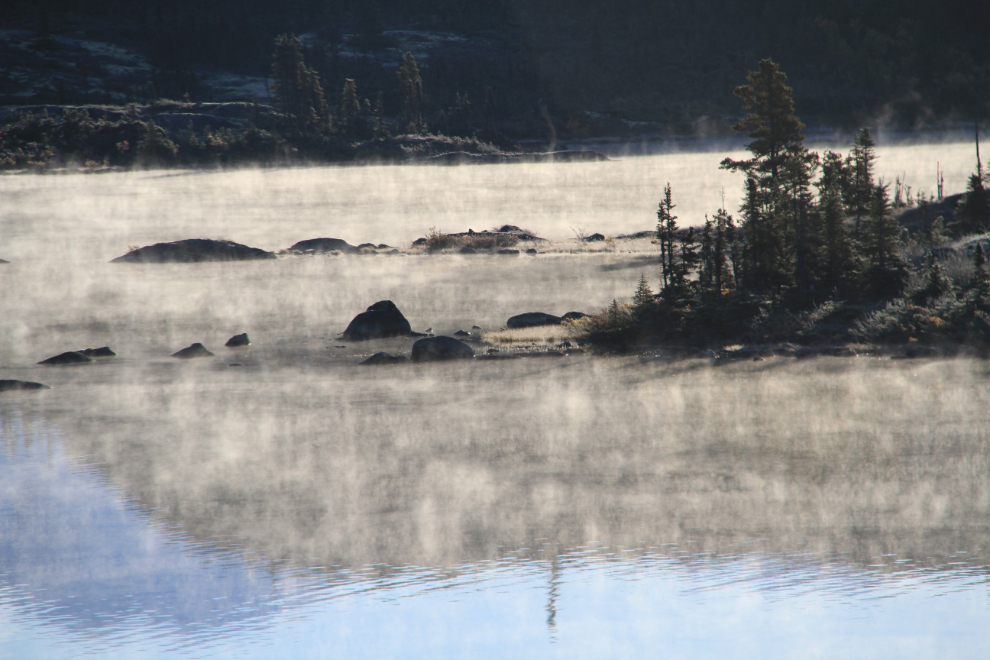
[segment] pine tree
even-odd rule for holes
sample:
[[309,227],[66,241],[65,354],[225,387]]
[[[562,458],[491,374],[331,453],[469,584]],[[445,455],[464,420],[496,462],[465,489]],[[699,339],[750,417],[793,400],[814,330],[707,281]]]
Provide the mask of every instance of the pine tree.
[[677,232],[677,216],[673,215],[672,211],[675,206],[672,202],[672,195],[670,183],[668,181],[664,190],[664,197],[659,204],[657,215],[658,220],[657,233],[661,248],[661,282],[663,289],[670,285],[674,277],[676,266],[674,243]]
[[338,120],[343,134],[349,137],[361,137],[366,131],[361,112],[361,105],[358,99],[355,79],[346,79],[341,94],[340,105],[338,109]]
[[656,306],[656,301],[653,293],[646,279],[645,274],[642,274],[636,291],[633,298],[632,310],[633,314],[637,321],[643,322],[649,320],[654,314]]
[[287,118],[292,129],[298,131],[315,132],[328,127],[330,116],[329,107],[317,73],[314,69],[305,66],[301,41],[294,35],[281,35],[276,40],[272,66],[273,92],[278,107]]
[[407,52],[403,58],[396,73],[401,89],[403,100],[403,112],[401,125],[403,133],[418,134],[426,132],[426,125],[422,117],[423,105],[423,84],[419,69],[415,59],[411,52]]
[[960,233],[981,233],[990,230],[990,192],[984,184],[981,177],[979,173],[970,175],[967,186],[967,191],[956,211],[957,222],[956,227]]
[[852,152],[848,158],[849,180],[845,196],[847,207],[850,213],[855,219],[854,236],[859,238],[862,218],[869,213],[875,192],[874,171],[874,164],[877,159],[874,148],[875,144],[868,128],[864,127],[856,135]]
[[753,141],[746,145],[754,158],[744,161],[735,161],[726,157],[721,164],[722,169],[740,170],[769,178],[771,187],[777,182],[782,167],[788,158],[803,151],[803,124],[795,115],[791,88],[786,83],[786,76],[772,60],[764,59],[759,64],[758,70],[747,73],[747,84],[736,88],[733,93],[742,99],[745,107],[750,113],[747,117],[733,126],[733,130],[747,133]]
[[889,185],[881,181],[874,187],[868,220],[867,243],[868,254],[874,264],[883,269],[888,267],[891,255],[896,249],[898,243],[899,225],[892,215],[889,194]]
[[845,281],[852,261],[852,249],[846,225],[846,216],[842,201],[842,195],[847,177],[847,170],[840,154],[827,150],[823,159],[821,176],[816,185],[819,189],[818,202],[818,210],[822,219],[826,257],[825,276],[827,282],[834,287],[839,285]]

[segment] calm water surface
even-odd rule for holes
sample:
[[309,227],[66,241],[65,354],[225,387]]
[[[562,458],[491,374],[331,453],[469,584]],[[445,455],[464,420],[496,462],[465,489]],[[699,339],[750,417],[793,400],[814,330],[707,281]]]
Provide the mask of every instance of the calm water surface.
[[[590,357],[367,369],[355,364],[374,350],[409,351],[405,338],[352,346],[335,339],[353,315],[378,299],[394,299],[416,329],[497,328],[519,311],[590,311],[632,292],[654,249],[646,241],[596,253],[571,254],[570,227],[611,234],[648,228],[663,180],[683,189],[682,222],[718,207],[723,184],[728,204],[737,181],[708,178],[721,153],[648,157],[604,164],[459,168],[345,168],[159,176],[154,174],[1,178],[0,271],[0,377],[43,381],[53,390],[0,395],[0,657],[621,657],[836,657],[983,658],[990,652],[988,575],[990,532],[989,367],[982,361],[904,362],[870,359],[773,360],[714,369],[703,360],[673,363]],[[274,250],[317,235],[404,245],[430,227],[483,229],[509,221],[558,240],[553,252],[531,259],[435,257],[283,257],[275,262],[134,267],[106,264],[130,245],[197,236],[220,236]],[[929,159],[965,174],[968,145],[894,148],[882,156],[919,185]],[[76,368],[42,368],[34,363],[66,349],[111,344],[120,357]],[[167,356],[198,340],[218,357],[189,364]],[[248,352],[223,349],[227,337],[247,330],[254,341]]]

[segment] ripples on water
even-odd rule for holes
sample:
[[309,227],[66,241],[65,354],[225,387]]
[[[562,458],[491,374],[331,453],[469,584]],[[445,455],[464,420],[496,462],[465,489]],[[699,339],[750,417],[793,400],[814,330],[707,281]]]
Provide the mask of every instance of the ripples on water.
[[[441,203],[427,195],[402,201],[409,181],[435,189],[438,174],[475,190],[473,201],[447,199],[460,221],[479,228],[504,222],[522,185],[533,204],[556,185],[566,201],[634,174],[630,159],[612,170],[478,168],[471,170],[312,170],[292,184],[293,173],[241,173],[150,179],[143,175],[0,180],[17,202],[3,208],[5,244],[0,322],[0,377],[47,381],[53,390],[0,397],[0,654],[18,658],[120,655],[124,657],[644,657],[985,657],[990,498],[987,365],[969,361],[922,363],[831,359],[737,364],[715,370],[702,361],[664,363],[628,358],[357,368],[358,356],[377,350],[408,351],[406,339],[338,349],[333,336],[370,302],[392,297],[417,328],[497,327],[519,310],[589,311],[633,290],[648,252],[471,261],[456,257],[306,258],[256,264],[126,267],[105,264],[123,245],[212,233],[273,249],[322,234],[377,242],[422,235]],[[568,216],[602,219],[593,229],[635,230],[652,225],[653,179],[687,164],[657,158],[638,161],[651,173],[630,183],[637,203],[613,208],[552,203],[516,223],[557,238]],[[110,343],[121,357],[80,368],[44,369],[33,363],[65,349]],[[196,340],[219,352],[216,360],[183,364],[166,356]],[[220,347],[228,335],[247,330],[255,345],[235,356]],[[355,187],[345,194],[313,185],[338,176]],[[545,184],[521,179],[549,171]],[[377,214],[401,209],[401,222]]]

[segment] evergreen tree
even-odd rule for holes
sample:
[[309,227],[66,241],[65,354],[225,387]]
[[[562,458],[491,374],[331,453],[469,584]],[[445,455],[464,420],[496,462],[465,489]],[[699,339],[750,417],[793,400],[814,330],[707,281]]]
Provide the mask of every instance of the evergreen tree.
[[967,186],[967,191],[956,211],[957,222],[955,228],[961,233],[981,233],[990,230],[990,192],[984,184],[981,177],[978,173],[970,176]]
[[363,120],[360,101],[358,99],[355,79],[346,79],[341,94],[341,99],[338,111],[338,119],[343,135],[350,137],[363,137],[368,130]]
[[664,189],[664,197],[659,204],[657,215],[658,220],[657,233],[661,248],[661,284],[663,288],[669,286],[674,278],[676,267],[676,261],[674,247],[677,231],[677,216],[673,215],[672,211],[675,206],[672,202],[672,195],[670,183],[668,181]]
[[880,297],[888,297],[898,294],[902,289],[906,273],[905,268],[897,253],[899,242],[899,225],[892,215],[888,186],[881,180],[875,187],[869,215],[864,230],[864,250],[872,265],[867,272],[867,285],[872,295]]
[[854,236],[859,238],[862,218],[868,214],[872,205],[875,192],[874,171],[874,164],[877,159],[874,148],[875,144],[868,128],[864,127],[859,131],[854,139],[854,146],[847,163],[849,178],[845,194],[846,203],[850,213],[855,219]]
[[330,116],[329,108],[317,72],[305,65],[301,42],[295,35],[281,35],[276,40],[272,66],[273,92],[278,109],[287,117],[290,126],[293,130],[310,132],[322,130],[328,127]]
[[747,133],[753,140],[746,146],[753,156],[751,160],[737,161],[727,158],[720,163],[723,169],[739,170],[769,179],[770,188],[774,186],[779,178],[780,170],[788,158],[803,151],[803,123],[794,115],[793,91],[786,83],[786,76],[772,60],[764,59],[759,64],[758,70],[747,73],[747,84],[736,88],[733,93],[742,99],[746,110],[751,111],[747,117],[733,126],[733,130]]
[[423,83],[417,63],[411,52],[407,52],[403,58],[396,73],[399,82],[403,100],[403,112],[401,120],[401,130],[406,133],[413,134],[426,133],[426,126],[422,116],[423,106]]
[[842,194],[847,171],[840,155],[828,150],[823,159],[821,176],[816,185],[819,189],[818,202],[818,210],[822,219],[825,253],[825,280],[832,287],[838,286],[844,282],[852,262],[852,248],[846,225],[846,216],[842,200]]
[[872,262],[882,269],[887,267],[892,253],[897,248],[899,226],[891,213],[891,207],[889,193],[889,184],[885,184],[882,180],[873,188],[867,236],[867,250]]
[[649,320],[654,316],[656,305],[656,301],[653,293],[646,279],[645,274],[642,274],[636,291],[633,298],[632,309],[633,314],[636,320],[640,322],[644,322]]

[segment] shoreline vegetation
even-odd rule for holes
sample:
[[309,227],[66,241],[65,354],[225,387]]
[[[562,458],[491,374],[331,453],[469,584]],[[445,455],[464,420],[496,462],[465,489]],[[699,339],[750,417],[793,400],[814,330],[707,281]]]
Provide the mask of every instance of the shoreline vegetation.
[[892,184],[874,178],[875,144],[867,128],[858,130],[850,154],[810,152],[803,144],[803,124],[794,113],[792,92],[777,64],[767,58],[735,92],[750,114],[732,128],[748,136],[750,159],[723,159],[720,168],[743,174],[745,193],[739,223],[725,207],[714,211],[699,229],[678,227],[673,193],[668,183],[657,210],[657,238],[660,245],[660,292],[654,293],[644,273],[630,303],[616,301],[583,323],[590,341],[615,348],[638,344],[681,345],[696,348],[745,344],[745,350],[723,350],[712,357],[733,358],[792,353],[855,355],[854,344],[875,352],[878,346],[907,346],[907,357],[965,353],[987,354],[990,347],[990,281],[985,256],[990,243],[990,178],[982,169],[977,135],[977,166],[964,194],[945,197],[940,182],[936,194],[915,196],[898,181]]

